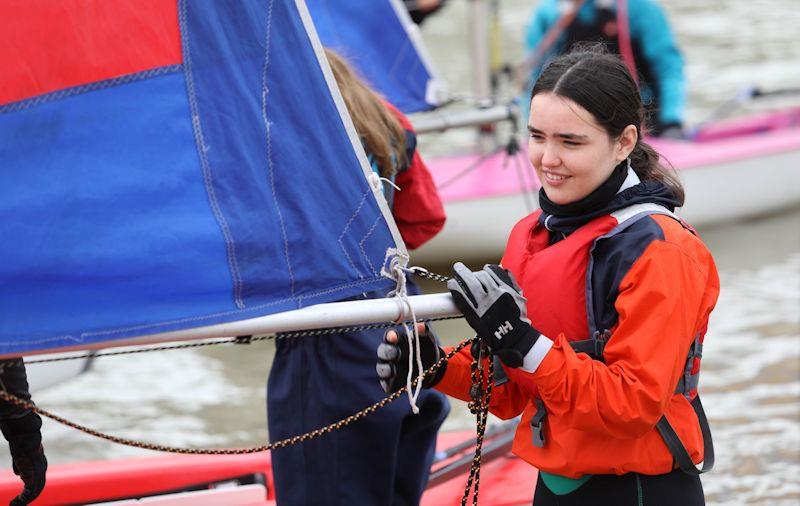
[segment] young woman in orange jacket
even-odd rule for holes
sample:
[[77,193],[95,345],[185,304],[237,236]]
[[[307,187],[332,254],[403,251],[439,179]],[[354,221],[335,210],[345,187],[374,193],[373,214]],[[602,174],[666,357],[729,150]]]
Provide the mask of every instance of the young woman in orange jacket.
[[[635,82],[618,57],[587,48],[555,59],[543,72],[533,87],[529,125],[529,156],[541,183],[540,210],[522,219],[512,231],[500,266],[490,265],[475,273],[457,262],[449,287],[456,303],[491,356],[496,371],[490,411],[502,418],[521,416],[513,447],[513,452],[541,470],[534,496],[534,505],[643,504],[704,505],[700,474],[714,465],[711,435],[696,391],[704,333],[719,292],[719,282],[712,256],[693,230],[672,212],[683,204],[683,188],[642,138],[644,110]],[[385,390],[396,390],[406,381],[408,341],[390,330],[378,350],[377,371]],[[469,401],[472,353],[466,348],[424,383],[454,397]],[[420,339],[426,368],[443,354],[427,331]]]

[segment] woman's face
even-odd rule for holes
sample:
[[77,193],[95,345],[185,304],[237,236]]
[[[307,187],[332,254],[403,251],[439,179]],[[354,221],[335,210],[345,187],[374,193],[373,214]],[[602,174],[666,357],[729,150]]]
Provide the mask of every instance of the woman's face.
[[563,205],[575,202],[585,197],[607,180],[614,168],[630,154],[636,142],[636,128],[630,124],[618,139],[612,139],[591,113],[570,99],[547,92],[538,94],[532,98],[528,128],[530,133],[529,148],[530,160],[549,199],[555,203]]

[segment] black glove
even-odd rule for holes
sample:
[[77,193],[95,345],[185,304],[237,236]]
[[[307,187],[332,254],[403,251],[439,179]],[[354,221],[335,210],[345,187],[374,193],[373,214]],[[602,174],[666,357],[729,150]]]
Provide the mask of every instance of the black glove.
[[660,138],[674,140],[686,140],[686,135],[680,123],[670,123],[663,125],[657,135]]
[[[410,351],[409,340],[404,327],[400,327],[396,330],[398,339],[398,343],[392,343],[386,340],[386,333],[384,337],[384,342],[380,344],[377,350],[377,358],[376,369],[381,385],[386,393],[392,393],[405,386],[408,374],[408,366]],[[435,336],[427,324],[419,334],[420,352],[423,370],[427,370],[440,360],[444,355],[443,350],[438,346]],[[432,388],[443,377],[446,366],[445,361],[432,376],[426,376],[422,383],[422,388]],[[416,351],[411,356],[413,367],[412,380],[419,374],[416,358]]]
[[13,471],[21,478],[24,484],[23,491],[9,503],[13,506],[26,505],[39,496],[45,485],[47,462],[41,442],[41,418],[35,412],[30,412],[22,417],[0,420],[0,429],[8,442],[12,460]]
[[498,265],[485,265],[482,271],[472,272],[460,262],[454,265],[454,276],[447,284],[455,303],[477,335],[489,348],[493,355],[497,355],[508,367],[520,367],[526,354],[531,350],[540,334],[531,325],[526,312],[526,299],[522,296],[521,291],[510,273]]

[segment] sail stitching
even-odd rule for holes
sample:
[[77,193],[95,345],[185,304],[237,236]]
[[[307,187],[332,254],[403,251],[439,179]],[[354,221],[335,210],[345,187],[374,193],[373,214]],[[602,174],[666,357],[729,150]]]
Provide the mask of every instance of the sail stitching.
[[371,192],[369,188],[364,194],[359,204],[342,231],[338,239],[341,248],[351,266],[360,278],[364,277],[355,265],[344,244],[343,239],[347,231],[352,223],[360,212],[367,198]]
[[369,236],[372,234],[379,223],[383,215],[379,213],[372,226],[364,236],[360,242],[359,247],[361,251],[363,256],[367,262],[374,276],[378,276],[379,274],[376,270],[374,265],[371,261],[364,247],[364,244]]
[[179,23],[181,34],[181,41],[184,58],[184,71],[190,108],[193,129],[195,136],[206,192],[214,215],[223,235],[226,245],[227,258],[230,271],[233,278],[233,290],[234,302],[239,309],[244,309],[245,305],[242,296],[242,287],[243,283],[240,275],[236,258],[235,243],[225,218],[218,203],[213,185],[211,168],[207,153],[209,149],[204,140],[200,118],[192,71],[192,64],[187,21],[186,16],[186,0],[179,0]]
[[103,90],[125,84],[132,83],[164,75],[180,72],[184,66],[180,64],[158,67],[120,76],[103,80],[67,88],[59,90],[3,105],[0,105],[0,114],[19,111],[31,108],[48,103],[95,91]]
[[269,88],[267,84],[267,73],[269,68],[272,25],[272,16],[274,0],[271,0],[268,7],[267,22],[266,31],[264,64],[262,72],[262,83],[261,112],[266,131],[266,135],[268,170],[270,182],[270,186],[274,204],[276,208],[281,230],[281,234],[284,246],[284,254],[290,279],[290,293],[293,299],[295,296],[295,280],[291,263],[289,250],[289,246],[285,223],[278,199],[275,184],[274,169],[272,155],[271,123],[267,116],[267,97],[269,93]]
[[[399,68],[400,64],[404,57],[410,44],[406,42],[396,56],[390,67],[389,72],[389,76],[394,80],[396,80],[396,75]],[[410,73],[410,72],[404,74],[407,79]],[[413,52],[413,45],[412,50]]]

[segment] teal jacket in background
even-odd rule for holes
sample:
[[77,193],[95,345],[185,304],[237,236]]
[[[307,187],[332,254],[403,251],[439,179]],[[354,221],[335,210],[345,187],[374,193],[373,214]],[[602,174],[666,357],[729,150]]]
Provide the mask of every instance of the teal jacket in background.
[[[683,70],[683,59],[662,7],[655,0],[627,0],[630,36],[637,67],[641,78],[642,95],[646,104],[650,104],[655,112],[651,126],[656,132],[666,126],[683,123],[686,95],[686,88]],[[616,0],[587,0],[572,23],[534,69],[532,79],[538,77],[545,63],[551,58],[568,50],[571,45],[578,40],[586,40],[581,35],[590,35],[589,40],[604,40],[612,51],[618,52],[616,24]],[[559,19],[569,0],[541,0],[534,12],[528,26],[526,36],[526,51],[533,51],[547,32]]]

